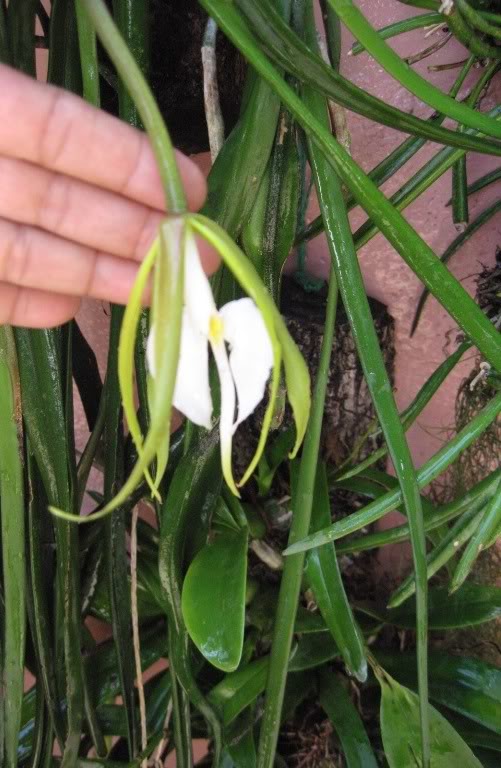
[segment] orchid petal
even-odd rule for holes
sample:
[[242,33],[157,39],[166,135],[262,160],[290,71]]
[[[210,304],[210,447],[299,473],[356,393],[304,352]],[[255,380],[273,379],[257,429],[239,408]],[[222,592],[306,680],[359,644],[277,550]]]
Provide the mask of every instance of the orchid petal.
[[146,349],[146,357],[147,367],[151,377],[155,379],[156,373],[156,362],[155,350],[156,338],[155,327],[151,325],[147,340]]
[[238,405],[238,417],[233,426],[233,430],[252,413],[263,398],[273,364],[273,347],[261,313],[252,299],[244,298],[226,304],[220,311],[223,322],[224,339],[230,344],[229,362],[236,389]]
[[173,399],[173,405],[192,422],[207,429],[211,429],[212,401],[209,383],[208,338],[193,325],[189,312],[185,308],[183,315],[180,350],[175,389]]
[[201,263],[196,239],[191,231],[187,228],[185,244],[185,306],[189,314],[193,327],[208,338],[210,318],[217,314],[217,310],[209,281],[204,271]]
[[240,496],[235,484],[232,472],[232,445],[233,425],[236,401],[235,387],[224,342],[222,340],[218,343],[211,342],[211,346],[217,368],[220,384],[220,438],[222,471],[229,488],[236,496]]

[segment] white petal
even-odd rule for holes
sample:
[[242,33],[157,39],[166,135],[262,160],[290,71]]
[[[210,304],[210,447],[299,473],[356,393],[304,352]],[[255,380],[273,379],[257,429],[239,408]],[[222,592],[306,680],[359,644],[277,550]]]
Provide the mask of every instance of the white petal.
[[232,473],[232,446],[233,424],[236,403],[235,388],[224,343],[222,340],[220,343],[211,345],[218,372],[220,384],[220,398],[221,402],[220,411],[220,436],[221,458],[223,474],[228,485],[235,495],[239,495],[235,485]]
[[217,311],[209,281],[203,270],[200,260],[198,249],[195,238],[191,232],[187,232],[186,237],[185,264],[185,305],[189,313],[192,324],[198,331],[208,337],[210,318],[218,313]]
[[249,297],[226,303],[219,312],[223,320],[224,337],[230,346],[230,356],[229,361],[236,389],[238,402],[238,418],[234,425],[234,429],[253,412],[264,396],[266,386],[273,364],[273,351],[272,344],[261,314],[253,300]]
[[192,324],[190,315],[185,308],[183,312],[180,353],[173,402],[175,407],[195,424],[210,429],[212,412],[212,403],[209,382],[208,347],[207,337],[198,331]]
[[156,374],[155,355],[155,330],[154,326],[151,326],[148,337],[147,341],[146,352],[146,359],[148,368],[150,375],[154,378]]

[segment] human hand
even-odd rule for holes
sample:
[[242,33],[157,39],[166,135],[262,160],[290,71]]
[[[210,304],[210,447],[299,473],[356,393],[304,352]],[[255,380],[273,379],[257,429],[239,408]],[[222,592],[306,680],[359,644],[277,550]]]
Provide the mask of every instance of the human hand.
[[[35,81],[0,64],[0,322],[31,327],[49,327],[63,323],[74,316],[83,296],[119,303],[126,302],[140,263],[154,238],[159,223],[165,215],[163,191],[153,155],[146,135],[66,92]],[[207,195],[203,174],[190,159],[178,153],[178,164],[191,210],[198,210]],[[202,260],[207,273],[217,268],[217,256],[201,243]]]

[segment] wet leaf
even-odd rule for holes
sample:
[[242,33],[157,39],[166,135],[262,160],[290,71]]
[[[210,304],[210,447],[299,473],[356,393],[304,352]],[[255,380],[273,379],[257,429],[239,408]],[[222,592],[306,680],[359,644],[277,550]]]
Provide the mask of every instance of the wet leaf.
[[204,657],[212,664],[223,671],[232,672],[238,667],[242,653],[245,617],[245,597],[246,589],[248,529],[243,529],[237,532],[230,531],[220,534],[200,551],[191,564],[185,578],[182,595],[182,610],[187,629],[193,641]]

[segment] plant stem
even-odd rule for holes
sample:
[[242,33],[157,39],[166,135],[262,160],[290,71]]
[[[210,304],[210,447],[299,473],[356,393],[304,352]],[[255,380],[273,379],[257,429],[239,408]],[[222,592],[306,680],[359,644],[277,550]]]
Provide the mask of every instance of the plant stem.
[[105,5],[103,0],[80,0],[88,13],[96,31],[127,88],[139,112],[143,123],[151,141],[164,189],[167,209],[172,214],[184,214],[187,209],[186,197],[177,165],[174,149],[163,119],[146,80],[124,41]]
[[[258,758],[258,768],[272,768],[274,760],[291,646],[304,565],[304,552],[286,559],[282,577],[275,620],[265,701],[265,707],[261,729]],[[307,535],[310,523],[326,390],[335,329],[338,289],[333,267],[330,274],[324,334],[312,402],[312,409],[303,447],[296,492],[294,498],[292,523],[289,538],[289,546]]]

